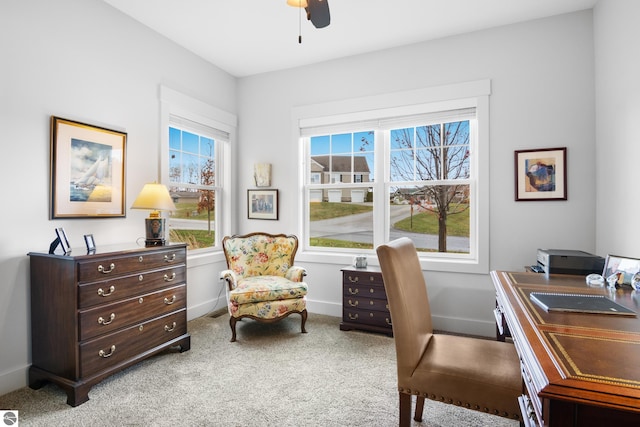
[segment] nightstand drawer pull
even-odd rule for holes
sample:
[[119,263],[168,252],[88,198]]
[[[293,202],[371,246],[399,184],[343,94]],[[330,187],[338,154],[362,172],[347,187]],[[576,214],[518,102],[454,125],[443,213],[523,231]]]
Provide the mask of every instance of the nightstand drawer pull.
[[353,320],[357,320],[358,318],[358,314],[352,315],[350,312],[348,315],[349,319]]
[[348,289],[348,290],[350,294],[355,295],[357,295],[359,293],[359,289],[357,288],[356,287],[355,291],[351,288]]
[[111,263],[109,267],[109,270],[107,270],[100,264],[97,268],[98,272],[105,274],[111,273],[115,268],[115,264],[113,263]]
[[164,280],[165,282],[169,282],[173,281],[176,277],[176,273],[174,271],[171,276],[170,278],[168,274],[164,274]]
[[109,315],[109,320],[105,320],[101,315],[97,320],[98,324],[104,325],[108,325],[114,320],[116,316],[115,313],[111,313],[110,317]]
[[176,297],[174,294],[171,299],[170,301],[167,297],[164,298],[164,302],[166,305],[170,305],[172,304],[176,301]]
[[116,346],[114,345],[113,344],[110,348],[110,352],[108,353],[101,349],[98,354],[100,357],[105,358],[112,356],[116,349]]
[[175,321],[172,324],[172,326],[165,325],[164,328],[165,331],[167,332],[171,332],[176,328],[177,324]]
[[390,325],[392,324],[390,319],[389,318],[385,318],[386,323],[389,325]]
[[374,294],[373,293],[376,291],[372,288],[370,288],[370,293]]
[[172,262],[176,259],[176,255],[175,253],[170,257],[167,255],[164,256],[164,261],[167,262]]
[[115,286],[113,285],[109,287],[109,292],[106,292],[101,288],[98,289],[97,294],[100,296],[105,297],[109,296],[115,292]]
[[359,277],[355,277],[355,279],[350,276],[349,275],[348,280],[352,283],[358,283],[359,279]]
[[357,307],[359,303],[359,302],[357,299],[354,303],[353,301],[349,299],[348,302],[349,305],[353,307]]

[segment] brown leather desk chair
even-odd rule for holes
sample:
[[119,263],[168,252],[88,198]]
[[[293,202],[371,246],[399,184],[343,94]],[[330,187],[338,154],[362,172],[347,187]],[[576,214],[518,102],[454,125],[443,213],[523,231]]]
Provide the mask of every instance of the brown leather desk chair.
[[517,397],[522,394],[522,385],[519,359],[513,344],[474,338],[433,333],[431,315],[426,285],[415,247],[410,239],[404,237],[376,248],[389,304],[396,349],[400,414],[399,426],[410,426],[412,395],[417,396],[414,420],[421,422],[425,398],[428,398],[514,419],[521,419]]

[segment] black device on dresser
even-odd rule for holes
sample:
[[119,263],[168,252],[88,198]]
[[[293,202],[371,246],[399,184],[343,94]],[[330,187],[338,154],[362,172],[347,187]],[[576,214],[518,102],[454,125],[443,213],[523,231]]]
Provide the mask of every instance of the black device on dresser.
[[190,350],[190,336],[187,332],[186,297],[186,244],[178,244],[151,248],[106,246],[88,254],[62,255],[30,252],[32,365],[29,370],[29,386],[36,390],[48,381],[55,383],[66,392],[68,405],[77,406],[87,401],[90,388],[112,374],[170,347],[180,347],[180,352]]
[[346,331],[354,329],[372,332],[383,333],[393,337],[391,318],[381,270],[375,266],[368,266],[364,268],[349,267],[342,268],[343,302],[343,317],[340,326],[340,330]]

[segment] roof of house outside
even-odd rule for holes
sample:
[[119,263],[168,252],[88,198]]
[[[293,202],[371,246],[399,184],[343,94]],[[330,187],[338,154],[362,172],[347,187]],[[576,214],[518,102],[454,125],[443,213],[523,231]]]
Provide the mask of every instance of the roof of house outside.
[[[332,172],[351,172],[351,156],[321,155],[323,156],[312,156],[312,159],[323,167],[325,171],[329,171],[330,159],[332,166]],[[366,157],[362,156],[353,156],[354,164],[354,173],[369,173],[370,171]]]

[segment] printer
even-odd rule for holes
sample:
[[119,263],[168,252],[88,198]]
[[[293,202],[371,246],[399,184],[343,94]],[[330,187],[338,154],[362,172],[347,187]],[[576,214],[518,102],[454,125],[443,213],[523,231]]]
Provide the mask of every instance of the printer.
[[537,254],[537,270],[545,273],[546,275],[551,274],[564,274],[587,275],[593,273],[602,274],[604,266],[605,259],[599,256],[590,254],[586,252],[577,250],[545,249],[538,249]]

